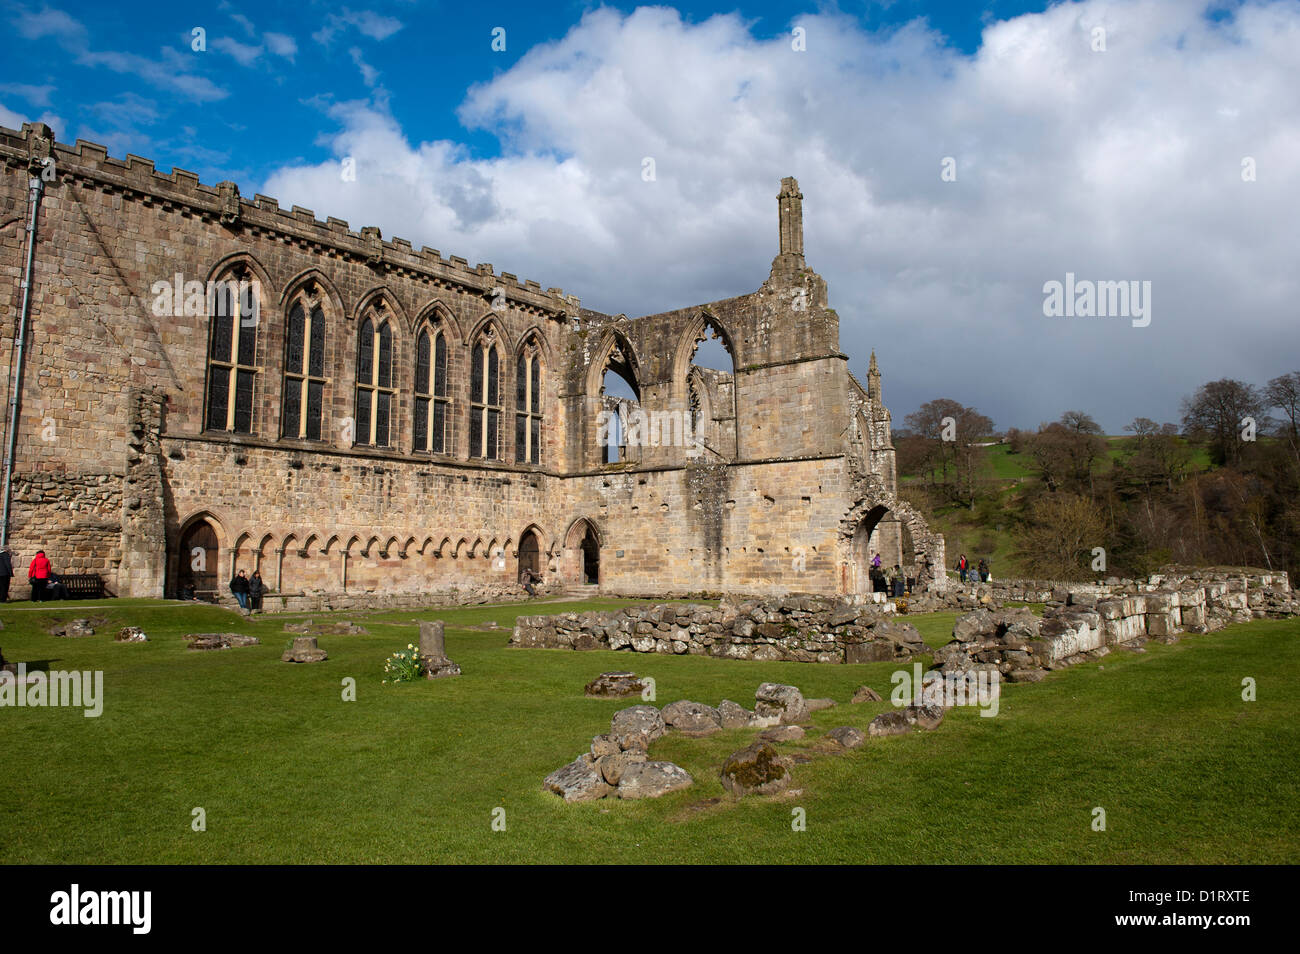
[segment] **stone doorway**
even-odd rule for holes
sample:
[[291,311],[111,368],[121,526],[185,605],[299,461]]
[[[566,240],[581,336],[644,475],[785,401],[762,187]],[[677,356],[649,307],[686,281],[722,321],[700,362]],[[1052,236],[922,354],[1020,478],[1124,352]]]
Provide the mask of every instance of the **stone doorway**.
[[531,571],[535,580],[541,576],[541,565],[539,541],[536,532],[530,530],[525,532],[520,542],[518,550],[518,568],[521,578],[525,569]]
[[589,585],[598,585],[600,578],[600,562],[599,545],[595,537],[594,531],[589,525],[581,544],[583,573],[582,583]]
[[210,602],[218,602],[220,595],[219,561],[219,547],[216,529],[206,520],[200,519],[188,527],[182,534],[178,553],[177,596],[182,599],[195,598]]
[[601,546],[599,532],[591,521],[585,518],[580,518],[571,525],[565,536],[564,547],[560,563],[562,578],[567,585],[583,585],[598,586],[600,582],[600,554]]

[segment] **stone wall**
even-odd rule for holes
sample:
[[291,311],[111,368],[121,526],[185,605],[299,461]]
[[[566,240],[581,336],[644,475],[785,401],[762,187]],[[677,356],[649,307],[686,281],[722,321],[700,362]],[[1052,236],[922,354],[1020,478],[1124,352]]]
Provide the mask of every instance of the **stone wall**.
[[887,604],[865,607],[816,596],[798,596],[780,600],[748,601],[737,603],[724,600],[716,607],[689,603],[630,607],[611,612],[518,617],[509,645],[517,647],[584,650],[603,649],[666,654],[694,654],[723,658],[835,663],[906,659],[926,649],[915,628],[891,617]]
[[1099,582],[1067,582],[1028,580],[996,580],[986,584],[955,584],[945,596],[937,599],[960,606],[975,606],[987,601],[999,605],[1005,602],[1054,603],[1080,603],[1191,586],[1204,586],[1217,605],[1249,611],[1256,616],[1291,615],[1294,611],[1294,595],[1287,572],[1245,567],[1193,567],[1169,565],[1142,580],[1112,578]]

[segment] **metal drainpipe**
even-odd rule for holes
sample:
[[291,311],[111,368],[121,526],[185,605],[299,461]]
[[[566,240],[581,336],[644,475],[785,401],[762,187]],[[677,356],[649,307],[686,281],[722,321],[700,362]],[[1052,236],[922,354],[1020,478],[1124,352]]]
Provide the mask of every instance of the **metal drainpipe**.
[[29,215],[26,238],[27,246],[16,353],[16,375],[11,375],[11,393],[9,413],[9,439],[6,452],[4,486],[3,522],[0,528],[0,546],[7,546],[10,524],[10,506],[14,458],[16,452],[18,413],[23,376],[25,343],[30,302],[34,261],[36,223],[44,185],[44,179],[39,174],[29,180]]

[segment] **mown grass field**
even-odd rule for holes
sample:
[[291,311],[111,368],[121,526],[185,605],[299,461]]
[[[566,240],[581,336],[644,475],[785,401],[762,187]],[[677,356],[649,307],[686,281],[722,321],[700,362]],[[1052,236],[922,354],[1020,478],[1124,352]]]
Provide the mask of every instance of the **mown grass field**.
[[[628,601],[343,614],[369,627],[372,635],[321,637],[330,660],[306,667],[281,663],[284,615],[247,621],[215,607],[116,600],[108,608],[0,609],[4,655],[61,670],[103,669],[106,699],[101,718],[85,718],[80,710],[1,708],[0,861],[7,863],[719,862],[724,863],[1275,863],[1300,861],[1300,812],[1298,808],[1300,621],[1262,621],[1054,673],[1038,685],[1006,686],[998,717],[981,719],[975,709],[953,709],[936,732],[869,740],[862,749],[796,766],[794,794],[730,800],[716,778],[724,757],[749,742],[756,730],[733,730],[702,741],[670,736],[654,744],[651,756],[675,760],[696,778],[694,787],[656,801],[566,804],[540,787],[544,775],[580,754],[626,702],[584,699],[582,685],[603,670],[630,668],[656,679],[659,706],[683,697],[712,704],[728,697],[752,708],[754,689],[764,680],[789,682],[841,705],[815,714],[805,747],[834,725],[865,726],[888,702],[893,663],[835,666],[505,648],[516,614],[619,605]],[[449,653],[466,672],[459,679],[381,686],[385,656],[415,639],[417,618],[445,619]],[[263,639],[259,647],[202,653],[186,650],[183,633],[245,631]],[[61,639],[44,632],[50,619],[108,615],[90,639]],[[932,646],[947,641],[953,613],[913,618]],[[117,627],[140,624],[151,637],[147,644],[114,644]],[[882,692],[887,702],[853,707],[847,700],[863,682]],[[1243,702],[1240,683],[1246,675],[1258,680],[1258,702]],[[341,700],[344,678],[356,679],[356,702]],[[207,831],[190,829],[195,807],[206,810]],[[1106,810],[1106,832],[1090,827],[1097,806]],[[806,811],[806,831],[791,830],[795,808]],[[505,809],[506,831],[492,831],[493,811]]]

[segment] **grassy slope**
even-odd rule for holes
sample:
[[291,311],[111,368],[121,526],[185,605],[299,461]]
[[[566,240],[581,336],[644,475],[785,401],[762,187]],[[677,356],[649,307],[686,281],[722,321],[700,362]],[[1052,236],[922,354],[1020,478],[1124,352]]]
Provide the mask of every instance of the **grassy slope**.
[[[955,709],[936,732],[869,741],[860,751],[795,767],[796,796],[730,802],[716,779],[721,761],[755,734],[741,729],[703,740],[666,737],[652,753],[687,767],[697,785],[655,802],[567,805],[539,787],[545,774],[576,756],[626,702],[585,699],[581,686],[599,671],[630,667],[657,680],[659,705],[684,697],[715,704],[724,697],[749,705],[761,680],[793,681],[809,696],[834,696],[842,705],[816,714],[814,735],[839,724],[865,725],[890,704],[847,706],[852,689],[865,681],[887,696],[895,664],[831,666],[505,648],[507,633],[466,629],[493,619],[508,627],[518,607],[393,612],[364,619],[373,635],[321,638],[330,660],[310,667],[281,664],[284,617],[249,623],[219,609],[119,603],[95,637],[72,641],[47,636],[38,624],[53,613],[0,610],[4,651],[10,659],[45,660],[52,669],[104,669],[108,702],[97,720],[73,710],[0,709],[0,746],[8,766],[0,780],[0,862],[1120,862],[1294,862],[1300,859],[1295,766],[1300,751],[1293,687],[1300,674],[1300,622],[1260,622],[1055,673],[1039,685],[1007,687],[998,718]],[[466,671],[459,679],[392,687],[379,685],[386,653],[414,640],[417,616],[447,620],[449,653]],[[214,630],[256,632],[263,646],[215,653],[186,651],[182,633]],[[915,618],[931,646],[945,642],[954,614]],[[111,634],[123,621],[144,626],[151,643],[113,644]],[[1259,680],[1259,702],[1240,700],[1242,676]],[[1108,812],[1108,832],[1091,832],[1091,810],[1099,804]],[[340,680],[357,679],[358,702],[341,702]],[[190,831],[192,807],[206,808],[208,831]],[[807,809],[807,832],[791,831],[791,809]],[[506,808],[507,832],[491,832],[491,812]]]
[[[987,519],[961,506],[943,506],[929,516],[937,531],[944,533],[950,571],[960,553],[966,553],[972,566],[977,566],[981,558],[989,558],[995,576],[1012,577],[1032,576],[1016,557],[1017,544],[1014,531],[1014,497],[1023,484],[1037,480],[1025,454],[1012,454],[1009,445],[998,444],[982,449],[987,459],[985,486],[996,493],[1002,502],[1001,509],[993,512],[1003,514],[1006,519]],[[1098,467],[1098,473],[1104,473],[1132,452],[1134,438],[1130,436],[1106,436],[1107,454]],[[1192,472],[1203,472],[1212,469],[1208,451],[1202,445],[1193,445],[1190,467]],[[907,496],[907,485],[920,479],[913,475],[900,475],[903,496]]]

